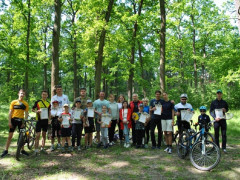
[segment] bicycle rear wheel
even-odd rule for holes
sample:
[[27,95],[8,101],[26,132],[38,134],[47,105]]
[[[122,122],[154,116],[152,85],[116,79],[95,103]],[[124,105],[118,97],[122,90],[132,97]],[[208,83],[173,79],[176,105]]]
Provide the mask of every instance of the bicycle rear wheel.
[[16,158],[19,162],[20,158],[19,160],[20,154],[20,152],[24,144],[24,141],[23,132],[21,132],[20,131],[18,140],[17,145]]
[[[193,145],[190,155],[190,159],[193,166],[200,170],[204,171],[208,171],[212,169],[217,166],[220,161],[220,157],[221,157],[220,151],[217,145],[213,142],[206,140],[203,144],[202,141],[198,141],[197,143]],[[204,151],[205,149],[205,153]]]
[[188,152],[189,144],[189,139],[188,141],[189,137],[189,134],[187,132],[183,132],[179,138],[177,146],[177,150],[178,156],[182,159],[183,159],[187,156]]
[[27,134],[28,141],[27,142],[28,149],[31,150],[35,142],[36,135],[35,128],[32,126],[30,126],[28,132],[30,134]]

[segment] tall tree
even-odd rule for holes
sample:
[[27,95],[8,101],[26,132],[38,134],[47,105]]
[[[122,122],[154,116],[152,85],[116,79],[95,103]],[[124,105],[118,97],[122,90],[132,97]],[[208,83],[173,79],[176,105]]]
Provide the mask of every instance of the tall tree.
[[51,96],[55,95],[54,94],[54,91],[55,87],[59,82],[59,45],[60,35],[61,17],[61,9],[62,3],[61,5],[61,0],[54,0],[55,17],[54,22],[53,32],[52,43],[52,63],[51,80]]
[[165,89],[165,54],[166,40],[165,42],[166,36],[166,17],[165,4],[165,0],[159,0],[160,2],[160,11],[161,21],[160,38],[160,88],[163,92]]
[[235,6],[237,14],[237,18],[238,24],[239,36],[240,34],[240,0],[235,0]]
[[[102,65],[103,61],[103,56],[105,41],[106,31],[105,27],[103,27],[100,34],[97,56],[97,58],[95,62],[95,70],[96,68],[95,75],[95,97],[97,100],[98,93],[100,92],[101,84]],[[110,19],[110,17],[112,10],[114,2],[114,0],[109,0],[108,7],[105,16],[104,21],[105,19],[105,24],[107,25]]]

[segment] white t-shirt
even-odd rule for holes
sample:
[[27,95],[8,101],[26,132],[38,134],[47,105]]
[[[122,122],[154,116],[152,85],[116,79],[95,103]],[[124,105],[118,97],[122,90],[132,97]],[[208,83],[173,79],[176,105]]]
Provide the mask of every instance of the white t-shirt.
[[119,110],[122,109],[122,103],[116,103],[118,104],[118,108]]
[[127,119],[128,109],[124,109],[123,114],[123,121],[127,121]]
[[51,100],[51,105],[53,101],[58,101],[59,105],[59,108],[63,108],[64,103],[65,104],[68,104],[70,109],[70,103],[67,95],[62,94],[62,96],[60,96],[54,95]]
[[52,108],[51,111],[51,116],[55,117],[58,116],[59,117],[62,113],[62,108]]

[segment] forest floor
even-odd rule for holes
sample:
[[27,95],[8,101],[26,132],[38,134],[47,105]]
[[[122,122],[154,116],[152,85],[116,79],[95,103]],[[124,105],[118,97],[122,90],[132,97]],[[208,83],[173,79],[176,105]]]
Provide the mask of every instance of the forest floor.
[[[153,150],[149,147],[148,149],[139,149],[131,148],[127,149],[117,144],[107,150],[103,149],[98,149],[94,147],[90,149],[79,152],[74,152],[71,154],[63,154],[57,151],[53,152],[47,150],[47,154],[42,154],[39,156],[33,156],[33,151],[30,151],[30,157],[21,157],[21,161],[17,161],[15,157],[17,136],[16,132],[9,150],[10,155],[0,160],[0,179],[52,179],[135,179],[238,179],[240,176],[240,137],[240,124],[237,120],[240,114],[238,111],[234,111],[235,117],[231,120],[228,121],[228,135],[227,154],[221,153],[221,160],[217,167],[210,171],[200,171],[193,167],[188,157],[183,160],[178,158],[175,143],[173,146],[173,154],[168,154],[163,151],[165,147],[159,150]],[[4,150],[6,139],[8,135],[7,120],[7,114],[5,108],[0,108],[0,151]],[[47,141],[47,148],[50,148],[50,141]]]

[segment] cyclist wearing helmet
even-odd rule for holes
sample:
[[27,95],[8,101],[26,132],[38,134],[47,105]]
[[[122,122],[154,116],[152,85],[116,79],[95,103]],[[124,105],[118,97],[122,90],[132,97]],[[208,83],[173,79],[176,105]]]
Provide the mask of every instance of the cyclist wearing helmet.
[[184,121],[181,120],[181,110],[188,110],[194,112],[194,111],[191,104],[187,103],[188,96],[186,95],[188,94],[181,94],[180,99],[180,103],[176,104],[174,107],[175,112],[177,116],[177,123],[179,132],[182,133],[183,129],[183,127],[187,129],[190,129],[190,124],[188,122]]
[[202,129],[203,125],[204,125],[207,132],[208,132],[209,129],[206,128],[206,125],[210,122],[210,118],[206,113],[207,108],[204,106],[202,106],[199,108],[201,115],[199,115],[198,120],[198,124],[200,124],[200,129]]

